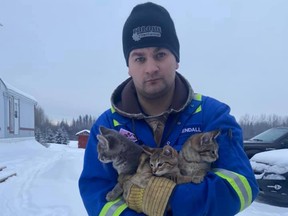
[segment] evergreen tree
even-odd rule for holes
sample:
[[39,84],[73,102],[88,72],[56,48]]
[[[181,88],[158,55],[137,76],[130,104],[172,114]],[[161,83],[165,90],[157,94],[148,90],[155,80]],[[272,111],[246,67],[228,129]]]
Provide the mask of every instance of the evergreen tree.
[[68,135],[66,131],[63,127],[59,127],[56,131],[55,137],[54,137],[55,139],[55,143],[60,144],[66,144],[66,146],[69,142],[69,138]]
[[62,130],[63,129],[59,128],[56,130],[55,137],[55,143],[60,144],[62,143]]
[[49,143],[54,143],[55,141],[55,137],[54,133],[51,128],[47,128],[45,134],[46,142]]
[[48,145],[46,141],[45,137],[41,130],[38,128],[36,128],[35,133],[35,140],[37,141],[46,147],[48,147]]
[[[75,134],[80,131],[86,129],[90,130],[92,126],[96,120],[96,118],[91,116],[92,115],[82,115],[84,116],[79,115],[77,119],[73,119],[71,123],[69,124],[64,120],[61,121],[56,124],[51,122],[47,116],[46,116],[44,111],[38,104],[35,108],[35,137],[37,137],[37,140],[41,140],[42,143],[52,143],[56,142],[57,143],[61,143],[60,138],[60,132],[57,133],[57,131],[60,127],[65,130],[64,135],[66,133],[64,140],[62,140],[62,142],[67,144],[70,140],[77,140],[77,136]],[[57,141],[55,140],[56,136],[59,137]],[[67,134],[68,138],[66,136]]]
[[62,132],[62,144],[63,144],[67,145],[69,142],[69,137],[67,131],[63,128],[61,128]]

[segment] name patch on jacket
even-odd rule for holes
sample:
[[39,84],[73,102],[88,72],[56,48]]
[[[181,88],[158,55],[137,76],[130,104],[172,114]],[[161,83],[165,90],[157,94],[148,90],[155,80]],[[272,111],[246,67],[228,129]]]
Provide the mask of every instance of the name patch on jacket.
[[119,130],[119,133],[125,136],[129,139],[134,142],[137,142],[137,138],[136,135],[129,131],[122,128]]
[[187,127],[183,128],[181,132],[182,134],[189,133],[201,133],[202,131],[200,126],[194,126],[192,127]]

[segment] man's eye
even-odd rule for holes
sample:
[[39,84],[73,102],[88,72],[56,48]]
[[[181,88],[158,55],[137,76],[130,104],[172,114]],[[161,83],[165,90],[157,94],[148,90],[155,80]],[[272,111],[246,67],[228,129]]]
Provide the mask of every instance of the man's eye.
[[145,61],[145,58],[143,57],[138,57],[134,60],[137,62],[140,62],[141,63]]
[[156,54],[156,58],[159,59],[161,59],[165,57],[166,55],[166,53],[164,52],[160,52]]

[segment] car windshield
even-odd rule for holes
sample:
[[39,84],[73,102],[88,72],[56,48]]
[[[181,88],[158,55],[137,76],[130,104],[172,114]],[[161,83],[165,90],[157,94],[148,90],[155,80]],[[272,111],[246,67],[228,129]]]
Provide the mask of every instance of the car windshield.
[[272,142],[284,135],[284,134],[288,132],[288,128],[272,128],[268,130],[261,133],[250,139],[251,140],[265,142]]

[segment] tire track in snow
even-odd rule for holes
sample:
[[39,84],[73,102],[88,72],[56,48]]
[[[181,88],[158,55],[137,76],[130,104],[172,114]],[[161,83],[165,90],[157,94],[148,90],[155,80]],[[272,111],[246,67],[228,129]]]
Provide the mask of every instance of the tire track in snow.
[[[60,206],[53,206],[53,208],[48,206],[44,208],[42,207],[40,208],[35,201],[30,198],[34,196],[32,188],[37,184],[38,178],[43,172],[56,164],[63,156],[66,150],[58,151],[54,151],[50,149],[45,149],[45,153],[44,150],[41,155],[35,155],[34,159],[29,158],[23,159],[18,162],[22,164],[22,169],[17,172],[20,177],[21,174],[21,178],[17,179],[14,181],[8,182],[15,184],[15,190],[10,198],[7,197],[6,201],[4,205],[6,210],[3,212],[2,210],[3,215],[15,215],[17,216],[17,212],[23,212],[23,215],[28,216],[36,216],[34,215],[43,216],[57,216],[61,215],[65,216],[68,210]],[[40,195],[45,199],[45,193]],[[49,185],[46,186],[49,188]]]

